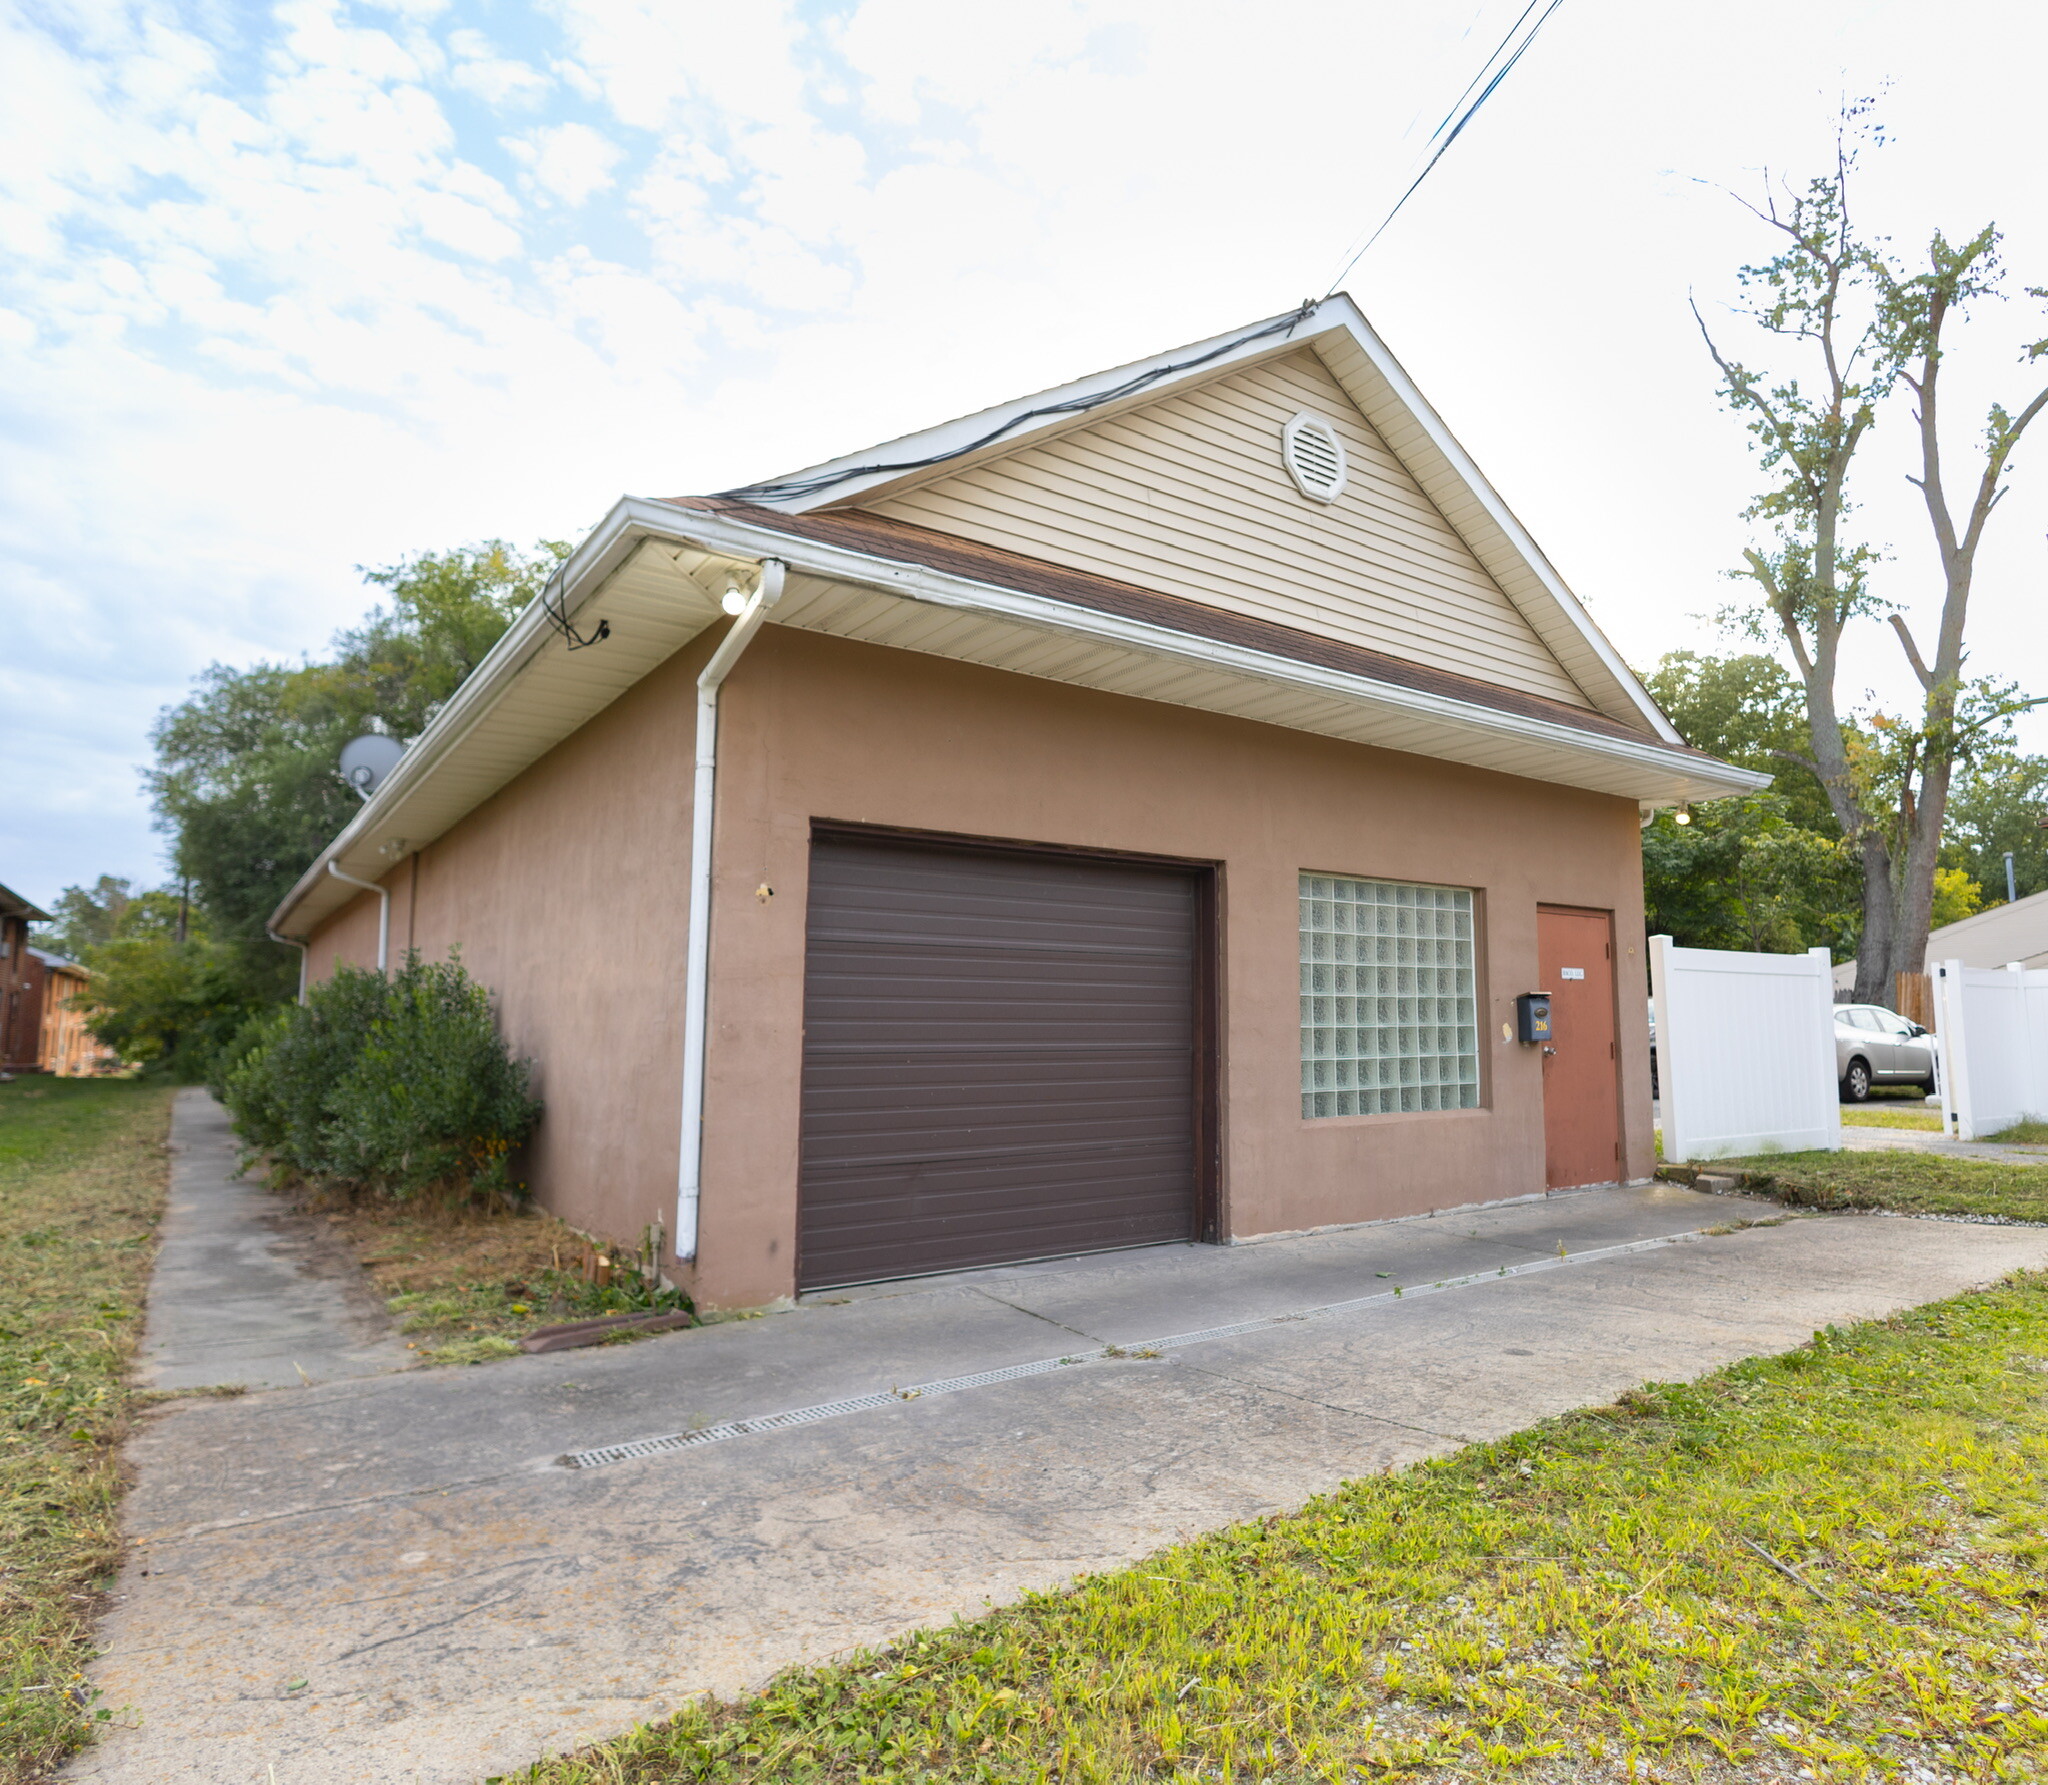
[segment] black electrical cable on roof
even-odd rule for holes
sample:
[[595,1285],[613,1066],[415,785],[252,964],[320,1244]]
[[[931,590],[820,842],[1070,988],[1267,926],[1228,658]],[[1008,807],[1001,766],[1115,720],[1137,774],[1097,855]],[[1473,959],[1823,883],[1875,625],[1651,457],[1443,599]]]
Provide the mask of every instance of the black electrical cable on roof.
[[1026,423],[1045,416],[1081,414],[1147,388],[1160,381],[1221,358],[1254,341],[1291,331],[1312,314],[1321,300],[1307,300],[1294,311],[1185,360],[1153,368],[1101,392],[1024,411],[1003,422],[976,439],[945,451],[912,460],[865,464],[813,475],[740,486],[717,493],[727,499],[773,502],[809,496],[856,478],[910,471],[942,463],[987,446]]
[[[1384,218],[1347,260],[1330,284],[1325,297],[1335,292],[1346,276],[1392,222],[1455,141],[1520,60],[1563,0],[1551,0],[1504,61],[1500,60],[1531,13],[1544,0],[1531,0],[1478,72],[1430,140],[1436,144],[1434,152]],[[1475,96],[1466,101],[1483,79],[1484,84]]]

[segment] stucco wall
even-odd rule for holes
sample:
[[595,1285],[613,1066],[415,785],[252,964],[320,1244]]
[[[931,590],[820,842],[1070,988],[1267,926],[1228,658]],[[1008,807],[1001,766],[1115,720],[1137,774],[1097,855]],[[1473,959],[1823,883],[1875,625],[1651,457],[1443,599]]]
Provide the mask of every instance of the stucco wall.
[[[390,957],[395,965],[411,946],[435,960],[458,948],[469,972],[492,990],[509,1044],[534,1062],[545,1118],[521,1165],[546,1204],[577,1226],[631,1240],[653,1219],[673,1229],[679,1120],[681,984],[684,954],[695,676],[712,645],[702,639],[645,679],[439,840],[397,864],[383,882],[392,892]],[[319,930],[311,943],[309,975],[324,978],[337,959],[375,963],[377,899],[366,891]]]
[[[1534,987],[1539,902],[1615,911],[1626,1175],[1647,1176],[1652,1163],[1646,1035],[1636,1015],[1643,974],[1639,842],[1633,803],[878,647],[766,627],[724,693],[704,1199],[696,1292],[709,1305],[759,1305],[793,1288],[806,875],[813,818],[1212,860],[1221,863],[1223,1223],[1235,1238],[1533,1193],[1544,1188],[1540,1055],[1500,1038],[1517,992]],[[693,677],[711,645],[705,639],[648,679],[420,857],[416,913],[406,864],[392,874],[394,953],[408,935],[431,956],[459,943],[472,970],[496,990],[513,1044],[540,1059],[549,1112],[531,1166],[539,1194],[570,1220],[623,1237],[673,1199]],[[1299,1116],[1297,872],[1306,869],[1468,886],[1481,890],[1487,1108],[1306,1122]],[[374,951],[374,901],[366,894],[319,936],[312,971]]]

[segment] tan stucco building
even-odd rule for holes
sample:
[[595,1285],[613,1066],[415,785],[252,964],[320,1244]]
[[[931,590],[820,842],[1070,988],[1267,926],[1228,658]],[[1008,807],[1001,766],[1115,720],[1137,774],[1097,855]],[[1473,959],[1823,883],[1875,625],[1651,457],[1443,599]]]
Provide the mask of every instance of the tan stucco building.
[[[277,931],[307,943],[307,971],[461,947],[547,1102],[526,1174],[547,1206],[593,1231],[626,1236],[660,1220],[680,1279],[709,1307],[757,1306],[806,1288],[1120,1245],[1249,1237],[1647,1176],[1652,1169],[1638,832],[1646,808],[1749,789],[1762,779],[1689,751],[1352,305],[1344,297],[720,498],[622,501],[403,759],[275,915]],[[1518,995],[1551,994],[1555,1032],[1523,1040]]]

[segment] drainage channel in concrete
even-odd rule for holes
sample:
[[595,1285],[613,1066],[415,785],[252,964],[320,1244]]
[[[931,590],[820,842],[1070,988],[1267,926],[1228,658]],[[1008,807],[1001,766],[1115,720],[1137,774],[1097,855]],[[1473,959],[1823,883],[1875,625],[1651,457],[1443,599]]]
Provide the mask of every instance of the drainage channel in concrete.
[[915,1384],[780,1412],[720,1422],[653,1437],[566,1453],[559,1459],[563,1467],[586,1469],[824,1421],[1107,1361],[1157,1356],[1167,1351],[1240,1337],[1280,1327],[1361,1312],[1379,1305],[1580,1264],[1589,1264],[1698,1239],[1708,1229],[1695,1229],[1571,1255],[1561,1244],[1558,1255],[1238,1322]]
[[[1671,1380],[2048,1263],[2044,1230],[1818,1216],[1742,1227],[1726,1200],[1658,1185],[1226,1249],[1193,1247],[1023,1267],[964,1282],[914,1285],[616,1349],[342,1380],[284,1392],[168,1404],[135,1435],[131,1540],[92,1678],[117,1723],[68,1773],[106,1785],[329,1784],[465,1785],[660,1716],[701,1694],[735,1695],[776,1674],[1132,1561],[1164,1545],[1613,1396],[1647,1379]],[[585,1469],[557,1465],[619,1436],[750,1420],[759,1408],[801,1409],[1045,1361],[1056,1350],[1095,1361],[728,1442]],[[1340,1317],[1288,1318],[1363,1300]]]

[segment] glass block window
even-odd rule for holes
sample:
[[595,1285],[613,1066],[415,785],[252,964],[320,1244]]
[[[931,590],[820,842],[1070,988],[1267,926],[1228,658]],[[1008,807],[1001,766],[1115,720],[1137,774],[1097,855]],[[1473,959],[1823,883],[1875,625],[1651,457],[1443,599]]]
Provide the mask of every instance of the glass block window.
[[1479,1104],[1479,1087],[1473,897],[1470,890],[1306,874],[1300,876],[1301,1113],[1307,1118],[1472,1108]]

